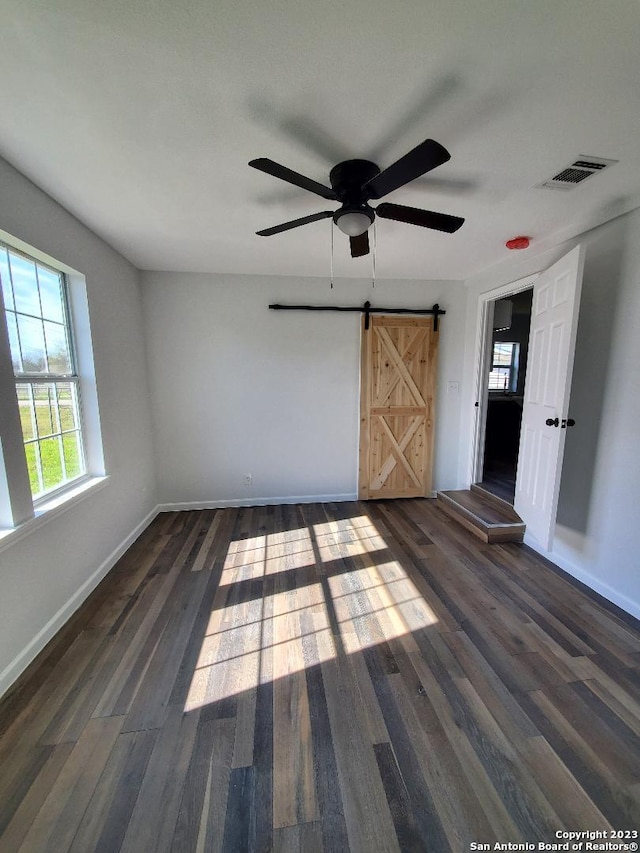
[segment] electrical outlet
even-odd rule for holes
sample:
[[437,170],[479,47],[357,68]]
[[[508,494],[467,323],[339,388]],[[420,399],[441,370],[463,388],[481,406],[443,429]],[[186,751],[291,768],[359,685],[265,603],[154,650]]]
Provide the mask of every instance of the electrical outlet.
[[448,393],[453,394],[458,394],[460,390],[460,386],[459,382],[455,381],[449,381],[447,387]]
[[251,473],[247,473],[242,476],[242,481],[245,486],[251,486],[253,478]]

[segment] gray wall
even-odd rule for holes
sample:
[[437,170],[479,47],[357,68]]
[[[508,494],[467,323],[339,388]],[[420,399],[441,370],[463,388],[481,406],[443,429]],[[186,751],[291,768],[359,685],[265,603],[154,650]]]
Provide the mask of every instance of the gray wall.
[[[142,278],[160,501],[171,504],[265,499],[273,501],[296,498],[353,497],[357,491],[359,419],[360,314],[268,311],[269,302],[362,305],[365,299],[386,307],[430,307],[435,301],[448,311],[441,321],[435,444],[435,489],[455,485],[458,461],[459,393],[447,393],[448,382],[461,382],[465,290],[461,282],[377,281],[373,291],[370,280],[340,280],[331,291],[327,279],[167,273],[148,273]],[[251,488],[241,484],[245,472],[254,475]]]
[[488,271],[469,281],[462,422],[461,483],[468,482],[470,453],[473,431],[473,385],[478,295],[549,266],[579,242],[585,244],[585,264],[569,415],[577,422],[567,435],[555,538],[550,559],[631,613],[640,616],[640,575],[637,542],[638,509],[640,505],[640,455],[637,436],[640,419],[640,384],[635,377],[640,358],[640,210],[633,211],[541,254]]
[[145,353],[143,344],[138,272],[124,259],[14,169],[0,159],[0,229],[42,251],[84,274],[86,278],[106,471],[109,476],[105,486],[0,552],[0,694],[78,605],[93,584],[99,580],[95,572],[108,570],[110,558],[156,505]]

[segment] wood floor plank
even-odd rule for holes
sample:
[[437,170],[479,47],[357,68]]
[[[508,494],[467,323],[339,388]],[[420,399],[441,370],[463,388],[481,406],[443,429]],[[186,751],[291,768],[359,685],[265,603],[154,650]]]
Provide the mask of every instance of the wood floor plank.
[[41,737],[39,742],[57,744],[65,742],[76,742],[91,717],[103,693],[105,680],[114,672],[118,662],[115,636],[107,636],[92,659],[87,676],[78,682],[73,691],[69,693],[69,701],[60,708]]
[[172,605],[173,611],[159,640],[149,667],[144,676],[127,715],[125,730],[133,731],[161,726],[164,720],[175,681],[179,671],[181,661],[187,647],[200,604],[200,600],[205,591],[208,578],[207,573],[189,574],[182,577],[182,582],[174,588]]
[[2,799],[0,803],[0,833],[2,833],[13,817],[14,813],[29,790],[34,781],[38,776],[51,755],[52,747],[36,745],[22,750],[13,757],[12,766],[13,772],[10,779],[8,772],[2,785]]
[[150,635],[154,646],[157,639],[170,615],[170,609],[165,606],[179,577],[179,569],[175,568],[172,572],[157,578],[145,597],[139,601],[136,616],[140,616],[140,623],[137,619],[132,620],[136,633],[130,638],[130,630],[125,630],[122,639],[122,653],[119,657],[118,665],[103,693],[102,697],[94,712],[95,717],[111,715],[127,685],[132,683],[136,662],[141,659],[143,668],[148,662],[148,656],[141,656],[141,652]]
[[429,851],[427,839],[422,836],[416,822],[410,797],[404,780],[400,772],[392,747],[387,743],[379,743],[374,746],[375,755],[389,805],[399,844],[401,850],[424,851]]
[[[84,815],[73,838],[70,848],[71,853],[83,853],[88,850],[104,853],[120,849],[147,764],[157,734],[154,730],[131,733],[120,733]],[[63,842],[59,842],[62,849],[66,849]]]
[[235,721],[231,718],[217,720],[215,726],[215,734],[200,828],[197,850],[206,853],[224,853],[224,831],[225,823],[221,816],[226,814],[228,800],[234,745],[237,735]]
[[564,826],[579,826],[587,830],[608,830],[613,828],[558,756],[542,735],[530,738],[522,745],[520,752],[527,766],[540,787],[543,787],[557,814]]
[[486,765],[476,751],[472,742],[460,723],[455,706],[451,704],[441,686],[444,674],[436,668],[433,672],[416,645],[410,643],[406,637],[400,641],[406,646],[413,666],[437,715],[438,720],[459,762],[460,766],[481,803],[484,812],[496,838],[521,841],[522,837],[506,804],[501,798],[492,781]]
[[[508,545],[501,548],[485,548],[480,550],[489,570],[513,605],[528,615],[531,621],[538,626],[570,655],[575,656],[592,654],[593,650],[590,645],[580,638],[560,619],[550,613],[548,606],[558,604],[558,598],[547,593],[525,572],[517,557],[507,552]],[[569,598],[565,592],[564,603]]]
[[625,787],[615,779],[605,761],[605,756],[600,755],[597,744],[590,742],[590,732],[576,730],[541,690],[519,698],[520,702],[536,724],[542,734],[577,781],[594,802],[610,824],[615,827],[640,825],[640,801],[628,793]]
[[310,853],[323,853],[324,849],[322,839],[321,826],[319,822],[310,823],[277,829],[274,834],[274,849],[280,853],[297,853],[297,851],[304,851]]
[[42,751],[42,757],[47,759],[40,765],[39,773],[34,778],[30,775],[24,775],[22,786],[14,788],[14,796],[3,801],[3,823],[0,832],[0,853],[12,853],[19,849],[25,837],[68,759],[73,747],[72,743],[65,743]]
[[[456,721],[454,712],[443,693],[434,697],[435,707],[430,700],[435,691],[424,687],[413,666],[409,655],[397,653],[397,659],[401,662],[400,677],[389,677],[389,685],[396,705],[411,738],[421,770],[449,843],[454,850],[466,848],[473,839],[487,843],[498,838],[478,798],[467,771],[474,764],[468,758],[473,755],[478,768],[483,767],[473,752],[470,742],[463,734]],[[458,733],[456,746],[452,743],[448,726]],[[436,705],[443,716],[442,721],[435,710]],[[406,643],[406,638],[401,638],[397,643]],[[461,763],[460,750],[465,756]],[[438,635],[433,633],[432,638],[437,639]]]
[[[349,848],[348,839],[340,788],[335,749],[321,665],[319,661],[318,646],[313,631],[309,631],[305,639],[305,649],[307,662],[306,679],[309,698],[312,745],[314,761],[316,794],[323,846],[326,853],[338,853]],[[310,628],[314,622],[308,613],[309,618]]]
[[[252,831],[256,844],[256,849],[269,851],[273,835],[273,775],[274,753],[274,686],[273,682],[274,662],[274,637],[273,628],[275,585],[275,577],[268,574],[268,566],[264,561],[265,583],[263,589],[262,618],[262,636],[256,695],[255,722],[253,736],[253,765],[255,781],[254,790],[254,813],[252,817]],[[270,508],[261,508],[256,517],[256,525],[261,534],[268,530],[271,517],[269,512]],[[260,555],[266,557],[266,551]]]
[[381,851],[398,851],[399,847],[388,803],[380,775],[373,747],[366,738],[357,711],[349,701],[350,676],[336,658],[322,663],[322,674],[326,692],[328,710],[336,756],[341,795],[350,849],[355,852],[375,849]]
[[443,635],[444,640],[451,649],[461,667],[465,677],[469,680],[501,728],[513,743],[519,743],[524,739],[536,736],[538,731],[501,680],[485,660],[463,631]]
[[301,671],[277,678],[274,687],[274,766],[273,775],[274,829],[315,821],[319,818],[316,799],[310,718],[306,679],[303,666]]
[[191,566],[191,571],[200,571],[207,565],[211,566],[211,550],[214,546],[216,535],[223,517],[222,511],[216,511],[209,524],[205,535],[199,547]]
[[[381,709],[369,674],[364,656],[359,654],[349,656],[348,661],[353,674],[354,697],[362,709],[365,721],[365,729],[372,744],[388,743],[390,739],[384,716]],[[394,664],[397,670],[397,664],[394,656]],[[386,666],[388,670],[388,660]]]
[[417,832],[426,850],[452,850],[463,849],[467,840],[485,836],[480,828],[469,820],[467,804],[462,798],[450,796],[456,781],[445,772],[441,763],[432,750],[432,740],[421,728],[408,698],[405,684],[402,675],[375,673],[374,652],[367,652],[376,688],[389,726],[392,746],[400,767]]
[[226,735],[230,726],[235,725],[229,717],[222,721],[212,716],[207,716],[201,713],[200,715],[188,771],[186,777],[178,816],[171,846],[171,851],[190,851],[196,849],[201,830],[204,802],[212,766],[212,759],[220,733],[221,724]]
[[306,681],[303,639],[303,627],[300,616],[300,607],[308,597],[305,589],[300,596],[296,582],[292,581],[288,571],[296,562],[296,556],[299,552],[295,520],[291,519],[290,509],[285,508],[291,530],[282,533],[277,544],[278,555],[271,569],[276,573],[273,620],[274,668],[274,707],[273,824],[275,829],[283,827],[315,822],[319,819],[315,789],[310,715]]
[[157,535],[144,547],[139,539],[133,546],[133,554],[126,553],[112,570],[114,582],[117,577],[117,587],[108,595],[101,596],[101,602],[88,627],[108,627],[112,633],[117,632],[121,622],[126,616],[127,609],[133,604],[143,588],[149,581],[149,572],[162,552],[171,540],[169,535]]
[[0,704],[0,853],[85,852],[119,853],[321,851],[465,851],[472,843],[556,841],[556,830],[626,828],[640,823],[640,624],[553,567],[523,544],[482,544],[428,499],[214,509],[159,514]]
[[223,841],[223,849],[237,851],[241,853],[254,849],[251,842],[255,837],[255,827],[252,818],[255,813],[254,805],[255,799],[255,772],[253,767],[240,767],[231,771],[229,783],[229,794],[227,802]]
[[273,682],[266,677],[258,686],[256,700],[256,718],[254,734],[254,763],[252,767],[254,774],[254,793],[252,823],[252,835],[256,843],[256,849],[269,851],[273,832],[273,765],[274,761],[273,708]]
[[[186,514],[185,518],[187,526],[188,534],[175,540],[176,546],[180,545],[180,549],[174,557],[172,553],[171,565],[181,569],[186,565],[189,555],[194,548],[202,529],[203,511],[193,511],[195,512]],[[177,551],[177,547],[172,550]]]
[[140,782],[139,790],[121,847],[121,853],[136,853],[147,850],[162,853],[170,848],[174,833],[182,797],[185,779],[190,765],[199,722],[200,711],[185,714],[182,705],[176,704],[170,707],[165,726],[159,731],[143,777]]
[[22,747],[27,747],[38,742],[60,707],[87,671],[87,667],[104,641],[104,631],[81,631],[78,635],[72,638],[66,652],[61,657],[57,666],[43,678],[34,678],[31,701],[21,708],[15,718],[8,722],[0,743],[0,758],[3,768],[3,774],[0,780],[0,797],[2,793],[2,780],[6,781],[10,778],[11,762],[12,745],[19,741]]
[[[215,510],[203,510],[200,515],[196,528],[196,533],[195,538],[190,538],[188,543],[185,543],[185,547],[191,546],[184,558],[183,566],[193,572],[197,561],[199,566],[196,570],[201,570],[205,562],[218,525],[215,521]],[[201,561],[199,558],[204,548]]]
[[640,781],[640,742],[625,732],[626,726],[612,714],[607,715],[606,723],[593,708],[594,703],[583,700],[589,696],[590,691],[577,683],[557,686],[553,690],[545,691],[545,695],[575,731],[588,736],[592,743],[596,744],[601,759],[613,776],[625,785],[632,785]]
[[459,707],[464,715],[464,725],[473,738],[474,747],[485,765],[496,789],[508,807],[509,813],[526,840],[551,837],[560,822],[552,805],[531,776],[514,745],[510,743],[491,715],[472,685],[466,678],[456,682],[462,701]]
[[122,728],[123,718],[110,717],[90,721],[69,756],[23,841],[19,851],[50,850],[69,850],[75,834]]
[[606,719],[610,718],[611,712],[624,722],[627,727],[632,730],[636,738],[640,739],[640,707],[636,713],[633,708],[633,702],[630,709],[628,698],[610,679],[606,685],[595,676],[584,680],[584,684],[610,710],[606,712]]
[[202,686],[203,680],[206,684],[206,674],[202,671],[204,652],[209,630],[210,623],[215,606],[214,602],[219,592],[219,586],[223,568],[222,562],[218,562],[215,568],[208,572],[209,578],[201,598],[200,605],[194,621],[190,640],[181,661],[169,700],[170,705],[181,703],[186,711],[191,707],[197,708],[201,707],[198,690],[198,686]]

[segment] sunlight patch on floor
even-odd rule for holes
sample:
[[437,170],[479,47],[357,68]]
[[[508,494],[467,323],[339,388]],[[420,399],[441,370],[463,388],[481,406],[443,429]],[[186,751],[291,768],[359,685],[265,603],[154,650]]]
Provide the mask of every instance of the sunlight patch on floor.
[[340,556],[355,556],[387,549],[386,543],[368,517],[363,516],[348,519],[348,523],[334,521],[314,524],[313,529],[320,553],[321,559],[326,562],[334,558],[336,550],[340,551]]
[[[236,540],[230,544],[225,561],[221,584],[227,583],[224,573],[239,566],[249,566],[254,565],[260,568],[260,574],[267,574],[287,569],[313,565],[315,561],[309,532],[305,527],[281,533],[275,533],[262,536]],[[286,556],[286,566],[282,567],[280,563]],[[278,561],[278,568],[274,565]]]
[[368,517],[359,516],[232,542],[228,551],[185,706],[185,712],[256,689],[260,683],[283,678],[333,659],[340,653],[352,654],[434,624],[439,620],[398,561],[384,558],[390,553],[386,543]]

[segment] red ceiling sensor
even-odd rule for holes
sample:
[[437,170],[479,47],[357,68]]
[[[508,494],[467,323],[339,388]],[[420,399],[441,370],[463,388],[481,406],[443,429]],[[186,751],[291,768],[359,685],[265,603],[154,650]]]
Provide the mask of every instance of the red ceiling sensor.
[[530,239],[526,236],[519,236],[514,238],[507,241],[505,245],[508,249],[513,250],[524,249],[528,248],[530,244]]

